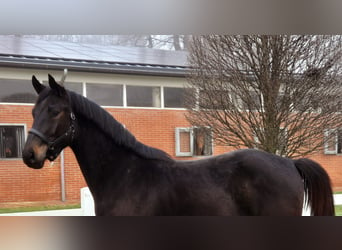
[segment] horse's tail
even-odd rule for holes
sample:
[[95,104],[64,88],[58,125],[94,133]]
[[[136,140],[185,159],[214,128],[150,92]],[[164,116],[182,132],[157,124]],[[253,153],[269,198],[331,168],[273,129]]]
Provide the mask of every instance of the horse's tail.
[[311,160],[304,158],[301,159],[295,160],[294,159],[294,163],[302,178],[304,183],[304,190],[306,197],[306,201],[305,205],[311,207],[311,215],[320,216],[331,216],[335,215],[334,203],[333,196],[330,179],[326,171],[317,163]]

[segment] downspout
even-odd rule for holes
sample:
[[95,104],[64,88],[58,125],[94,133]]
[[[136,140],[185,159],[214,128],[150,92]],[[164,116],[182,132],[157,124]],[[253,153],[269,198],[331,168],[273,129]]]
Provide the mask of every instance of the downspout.
[[60,166],[61,185],[61,201],[64,202],[66,201],[65,184],[65,168],[64,153],[64,149],[61,153]]
[[[60,169],[61,173],[61,198],[62,202],[65,202],[66,198],[65,187],[65,171],[64,150],[62,150],[61,155],[61,165]],[[64,88],[64,84],[68,71],[68,69],[66,68],[64,68],[64,72],[62,77],[60,81],[60,83]]]

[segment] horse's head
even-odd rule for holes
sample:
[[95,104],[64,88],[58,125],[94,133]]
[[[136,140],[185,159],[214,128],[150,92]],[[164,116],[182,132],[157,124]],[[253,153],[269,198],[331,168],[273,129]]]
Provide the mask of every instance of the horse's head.
[[72,111],[69,96],[63,86],[59,85],[51,75],[49,75],[49,87],[44,86],[37,80],[35,76],[32,77],[32,83],[34,88],[39,95],[36,103],[32,111],[32,113],[34,120],[32,128],[29,133],[23,152],[23,160],[27,166],[37,169],[42,168],[46,159],[53,161],[58,156],[62,149],[69,145],[74,137],[75,129],[75,117]]

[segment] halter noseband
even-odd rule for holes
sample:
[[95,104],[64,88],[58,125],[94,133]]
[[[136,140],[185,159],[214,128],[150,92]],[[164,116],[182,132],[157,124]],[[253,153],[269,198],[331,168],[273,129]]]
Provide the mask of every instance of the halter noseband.
[[66,132],[54,140],[55,141],[50,141],[45,135],[36,129],[35,128],[31,128],[28,133],[32,134],[40,138],[43,142],[47,144],[48,148],[47,153],[47,158],[51,161],[52,161],[57,158],[58,155],[63,148],[73,141],[75,133],[75,124],[76,118],[73,112],[70,113],[71,123],[69,127]]

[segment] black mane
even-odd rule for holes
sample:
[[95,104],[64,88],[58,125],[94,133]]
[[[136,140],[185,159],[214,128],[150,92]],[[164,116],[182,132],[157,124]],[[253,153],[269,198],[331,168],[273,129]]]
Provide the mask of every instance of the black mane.
[[161,160],[171,160],[171,158],[168,154],[161,150],[145,145],[137,140],[123,125],[113,118],[113,116],[111,115],[97,104],[74,92],[68,91],[70,98],[73,111],[82,115],[86,118],[90,120],[94,123],[107,135],[118,145],[125,147],[133,151],[143,158]]

